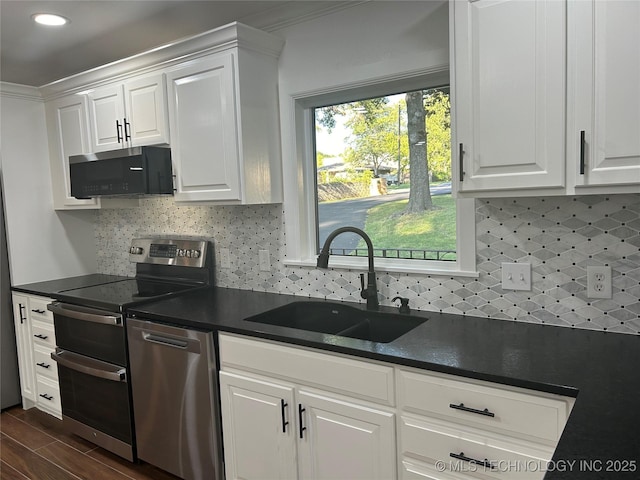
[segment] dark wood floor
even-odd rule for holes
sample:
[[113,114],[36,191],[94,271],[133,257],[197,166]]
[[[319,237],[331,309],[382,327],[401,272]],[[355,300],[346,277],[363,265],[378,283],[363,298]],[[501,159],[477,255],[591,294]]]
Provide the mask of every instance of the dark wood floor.
[[147,464],[137,464],[131,463],[64,430],[61,421],[34,408],[26,411],[19,407],[14,407],[3,412],[0,416],[0,480],[76,480],[80,479],[93,480],[175,480],[178,478]]

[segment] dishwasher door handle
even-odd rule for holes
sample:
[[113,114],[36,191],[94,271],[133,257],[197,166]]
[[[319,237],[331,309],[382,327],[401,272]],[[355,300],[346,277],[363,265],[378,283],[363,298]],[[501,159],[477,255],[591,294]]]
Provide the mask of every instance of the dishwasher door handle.
[[144,340],[148,342],[159,344],[165,346],[183,349],[187,349],[188,345],[189,345],[187,341],[167,337],[145,332],[143,332],[142,335]]
[[60,347],[51,353],[51,358],[61,366],[92,376],[108,380],[119,382],[126,382],[126,369],[120,366],[111,364],[60,349]]
[[66,304],[59,302],[54,302],[47,305],[47,309],[58,315],[79,320],[118,326],[122,327],[123,325],[122,315],[95,309]]
[[202,349],[201,342],[198,338],[183,337],[150,330],[146,328],[142,328],[135,326],[132,330],[135,334],[134,338],[139,336],[142,341],[155,344],[159,346],[173,348],[196,354],[200,354]]

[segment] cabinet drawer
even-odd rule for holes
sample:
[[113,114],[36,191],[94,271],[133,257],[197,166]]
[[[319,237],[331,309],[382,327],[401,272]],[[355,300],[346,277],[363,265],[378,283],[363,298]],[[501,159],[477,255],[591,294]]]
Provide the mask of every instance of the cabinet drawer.
[[47,305],[53,301],[47,298],[39,297],[29,297],[29,314],[32,319],[40,321],[48,324],[53,325],[53,313],[47,309]]
[[401,419],[400,434],[400,452],[403,458],[416,458],[425,463],[432,469],[443,470],[448,473],[467,475],[473,478],[493,478],[507,480],[537,480],[543,478],[546,466],[552,455],[551,450],[536,449],[530,446],[517,445],[510,439],[476,433],[450,425],[438,424],[404,415]]
[[55,414],[59,417],[61,414],[61,404],[59,387],[57,381],[38,375],[37,378],[37,405],[46,411]]
[[37,375],[43,375],[57,381],[58,379],[57,363],[51,358],[51,350],[43,348],[37,345],[34,348],[34,368]]
[[221,367],[235,367],[262,373],[344,394],[389,405],[394,404],[394,395],[393,368],[377,364],[344,357],[337,354],[327,354],[302,348],[291,347],[274,342],[257,340],[236,336],[220,334],[219,339]]
[[48,348],[52,350],[56,347],[55,330],[53,325],[49,325],[38,322],[33,322],[32,327],[32,338],[35,345],[41,345]]
[[515,389],[503,388],[474,381],[461,381],[445,375],[424,374],[411,371],[399,370],[398,378],[399,405],[403,410],[453,421],[463,424],[528,438],[554,445],[559,438],[567,419],[570,404],[574,399],[550,395],[524,393]]
[[465,477],[458,476],[452,473],[441,471],[442,467],[436,469],[432,466],[429,466],[413,459],[408,459],[404,458],[401,463],[400,478],[402,480],[460,480]]

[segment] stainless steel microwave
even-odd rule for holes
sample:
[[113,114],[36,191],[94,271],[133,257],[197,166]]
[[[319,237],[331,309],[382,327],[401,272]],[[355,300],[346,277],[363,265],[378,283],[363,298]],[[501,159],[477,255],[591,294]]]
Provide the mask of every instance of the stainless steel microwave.
[[69,161],[71,189],[71,196],[81,199],[103,196],[128,196],[173,194],[173,180],[170,147],[142,146],[91,154],[70,156]]

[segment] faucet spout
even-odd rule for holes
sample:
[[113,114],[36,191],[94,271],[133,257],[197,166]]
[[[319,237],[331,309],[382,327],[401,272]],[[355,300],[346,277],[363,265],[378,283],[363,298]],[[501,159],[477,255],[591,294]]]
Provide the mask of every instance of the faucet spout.
[[330,245],[337,236],[342,233],[349,232],[359,235],[366,242],[368,253],[368,265],[367,286],[364,285],[364,274],[361,274],[362,289],[361,293],[361,297],[367,300],[367,309],[373,310],[377,310],[379,306],[377,291],[376,279],[374,267],[374,258],[373,245],[369,236],[362,230],[355,227],[348,226],[339,228],[329,234],[322,248],[317,260],[317,267],[325,269],[328,267]]

